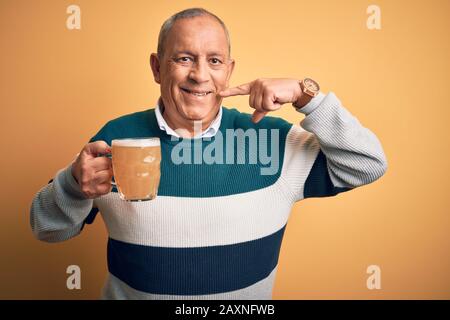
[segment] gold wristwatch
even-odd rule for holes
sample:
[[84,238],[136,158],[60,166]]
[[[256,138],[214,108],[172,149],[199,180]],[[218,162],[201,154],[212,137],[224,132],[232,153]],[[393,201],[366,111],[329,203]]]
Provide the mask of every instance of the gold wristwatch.
[[311,101],[311,99],[318,95],[319,91],[320,93],[320,88],[319,84],[315,81],[309,78],[306,78],[301,81],[300,80],[300,85],[302,92],[302,94],[299,100],[298,100],[292,104],[296,109],[300,109]]

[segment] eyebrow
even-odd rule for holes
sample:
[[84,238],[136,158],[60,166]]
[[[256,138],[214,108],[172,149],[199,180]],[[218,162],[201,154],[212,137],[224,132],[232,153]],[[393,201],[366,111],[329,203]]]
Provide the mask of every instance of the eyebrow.
[[[193,56],[197,56],[192,52],[187,50],[183,50],[179,51],[175,51],[174,55],[185,54]],[[208,56],[226,56],[225,54],[218,52],[212,52],[208,53]]]

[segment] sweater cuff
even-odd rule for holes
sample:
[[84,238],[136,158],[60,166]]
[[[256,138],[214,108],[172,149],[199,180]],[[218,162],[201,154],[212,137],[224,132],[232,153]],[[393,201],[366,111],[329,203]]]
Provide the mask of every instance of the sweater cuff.
[[297,111],[306,115],[310,114],[310,113],[318,107],[324,99],[326,95],[321,92],[319,92],[317,96],[312,99],[311,100],[311,101],[304,106],[300,108],[296,108]]
[[348,111],[342,107],[341,103],[334,93],[330,91],[324,98],[320,105],[319,105],[300,122],[300,126],[306,130],[315,134],[319,134],[325,131],[327,135],[333,134],[328,130],[331,128],[335,128],[337,124],[336,122],[336,118],[343,119],[342,121],[347,122],[354,118],[352,116]]
[[61,186],[66,193],[75,198],[80,200],[84,200],[87,199],[82,192],[80,187],[73,176],[71,170],[72,172],[72,163],[64,169],[60,171],[57,175],[57,178],[60,182]]

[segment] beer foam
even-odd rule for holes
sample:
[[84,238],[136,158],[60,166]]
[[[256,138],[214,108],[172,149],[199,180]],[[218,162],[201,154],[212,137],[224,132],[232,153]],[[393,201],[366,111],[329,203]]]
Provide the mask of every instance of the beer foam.
[[112,146],[131,147],[151,147],[160,146],[160,142],[159,138],[143,138],[135,139],[131,138],[129,139],[118,139],[112,140]]

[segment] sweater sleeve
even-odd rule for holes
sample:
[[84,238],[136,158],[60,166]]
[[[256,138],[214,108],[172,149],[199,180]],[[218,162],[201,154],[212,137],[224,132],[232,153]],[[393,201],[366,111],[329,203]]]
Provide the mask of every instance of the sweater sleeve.
[[71,164],[65,168],[60,170],[53,179],[36,194],[32,202],[30,214],[30,222],[33,233],[37,239],[48,242],[57,242],[69,239],[79,234],[86,222],[90,224],[98,210],[93,207],[93,200],[84,197],[77,183],[73,177],[71,171]]
[[387,161],[381,145],[375,134],[361,124],[349,111],[344,108],[339,100],[333,93],[328,93],[319,104],[307,109],[298,109],[306,115],[298,127],[294,125],[287,140],[287,151],[289,164],[286,174],[288,183],[292,190],[295,201],[307,198],[332,196],[375,181],[383,175],[387,169]]
[[[32,202],[30,213],[30,222],[33,233],[37,239],[48,242],[57,242],[69,239],[79,234],[82,230],[85,224],[91,224],[99,211],[94,200],[85,198],[79,186],[71,172],[73,161],[69,166],[57,172],[56,176],[36,194]],[[108,122],[89,141],[89,143],[100,140],[110,143],[110,128]]]

